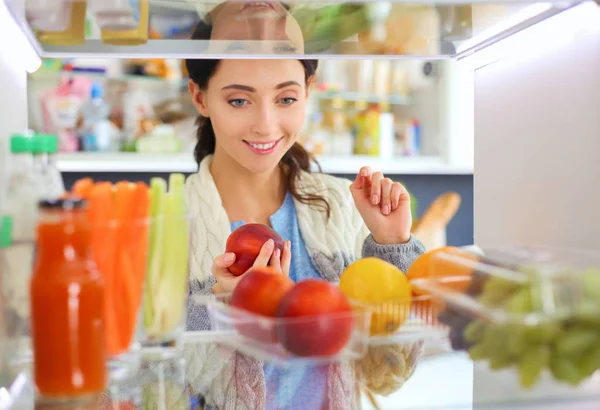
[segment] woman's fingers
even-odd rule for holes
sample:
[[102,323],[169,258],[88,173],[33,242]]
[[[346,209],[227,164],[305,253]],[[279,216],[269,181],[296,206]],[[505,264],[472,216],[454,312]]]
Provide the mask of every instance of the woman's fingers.
[[385,178],[381,172],[375,172],[371,178],[371,186],[370,199],[372,205],[379,205],[381,201],[382,187],[382,180]]
[[280,272],[282,271],[281,264],[281,252],[279,248],[276,248],[273,252],[270,261],[269,266],[274,269]]
[[262,266],[267,266],[269,262],[274,251],[274,240],[270,239],[264,243],[258,255],[253,264],[253,266],[257,267]]
[[281,272],[286,275],[289,276],[290,267],[291,263],[291,243],[289,240],[284,242],[284,249],[282,253],[281,262]]

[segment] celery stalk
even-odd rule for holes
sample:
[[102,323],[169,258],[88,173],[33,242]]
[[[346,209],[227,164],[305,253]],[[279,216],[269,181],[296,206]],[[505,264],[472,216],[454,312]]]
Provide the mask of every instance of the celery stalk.
[[167,184],[165,180],[161,178],[152,178],[150,182],[151,208],[151,218],[148,268],[146,281],[146,285],[144,291],[144,325],[146,328],[151,326],[154,320],[155,315],[153,301],[153,296],[156,292],[159,277],[162,264],[164,233],[164,221],[162,217],[164,213]]
[[166,195],[164,211],[165,220],[160,274],[158,280],[156,291],[152,294],[155,313],[151,331],[155,334],[163,334],[171,331],[178,325],[186,307],[185,301],[187,296],[186,292],[188,275],[189,241],[188,226],[185,207],[184,186],[185,180],[183,174],[171,174],[169,180],[169,191]]

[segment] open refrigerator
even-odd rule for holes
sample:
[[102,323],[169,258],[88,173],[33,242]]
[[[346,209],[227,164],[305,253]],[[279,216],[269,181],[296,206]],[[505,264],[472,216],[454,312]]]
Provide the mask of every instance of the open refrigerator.
[[[291,4],[301,22],[304,15],[305,52],[277,46],[290,41],[246,40],[240,52],[239,42],[228,40],[147,39],[136,46],[107,44],[99,38],[87,38],[75,45],[45,44],[39,40],[26,9],[30,2],[23,0],[2,0],[0,8],[0,210],[5,197],[9,135],[27,129],[27,74],[40,66],[42,57],[61,58],[273,58],[454,60],[466,85],[464,93],[472,92],[471,116],[447,119],[468,134],[472,126],[472,141],[466,137],[464,149],[456,148],[455,156],[474,156],[474,243],[483,250],[509,245],[540,245],[552,248],[588,250],[600,250],[600,192],[596,187],[600,169],[600,115],[600,4],[593,1],[436,1],[389,2],[369,1],[352,3],[354,7],[362,6],[369,22],[359,33],[343,29],[344,18],[332,11],[322,17],[327,24],[312,26],[309,18],[325,8],[346,3],[322,1]],[[422,359],[414,376],[398,392],[378,400],[382,409],[452,408],[457,409],[486,408],[593,409],[600,405],[600,381],[597,374],[576,388],[557,388],[553,382],[530,391],[521,388],[516,377],[509,371],[490,371],[485,363],[473,363],[465,354],[457,353]],[[203,16],[219,2],[192,0],[149,0],[150,13],[168,13],[176,10]],[[251,349],[245,349],[247,355],[257,354]]]

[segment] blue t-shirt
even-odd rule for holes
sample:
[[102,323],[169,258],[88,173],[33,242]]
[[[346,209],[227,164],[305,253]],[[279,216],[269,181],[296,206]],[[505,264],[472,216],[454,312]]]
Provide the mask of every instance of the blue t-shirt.
[[[301,366],[297,364],[291,368],[281,369],[265,363],[264,368],[266,384],[267,410],[280,410],[297,408],[298,404],[304,410],[320,410],[327,395],[327,372],[328,366],[324,365]],[[281,207],[269,218],[272,228],[280,234],[283,239],[291,241],[291,262],[289,276],[295,282],[310,278],[322,278],[313,265],[300,231],[293,196],[288,192]],[[245,224],[244,220],[231,223],[232,231]]]

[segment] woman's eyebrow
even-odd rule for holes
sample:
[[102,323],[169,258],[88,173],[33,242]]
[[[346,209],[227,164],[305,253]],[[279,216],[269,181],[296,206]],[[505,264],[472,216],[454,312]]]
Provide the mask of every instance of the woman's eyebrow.
[[256,92],[256,89],[252,87],[244,85],[236,84],[231,84],[222,88],[222,90],[229,89],[236,89],[251,92]]
[[294,81],[287,81],[282,83],[281,83],[276,86],[275,89],[281,89],[290,86],[295,85],[300,87],[300,85],[298,82]]
[[[256,89],[252,87],[246,85],[236,84],[231,84],[222,88],[222,90],[229,89],[236,89],[244,91],[252,92],[256,92]],[[300,87],[299,83],[295,81],[286,81],[275,86],[275,89],[281,89],[286,87],[295,85]]]

